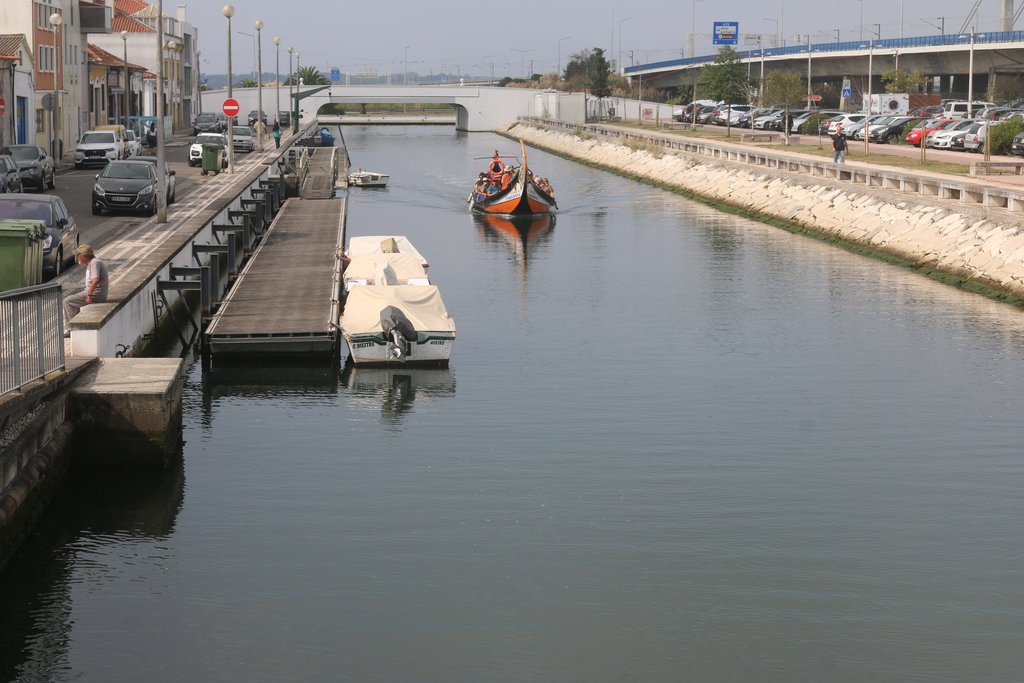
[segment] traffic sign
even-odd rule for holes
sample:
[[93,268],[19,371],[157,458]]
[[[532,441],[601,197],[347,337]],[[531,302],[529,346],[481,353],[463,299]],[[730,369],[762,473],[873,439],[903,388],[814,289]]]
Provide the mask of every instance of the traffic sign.
[[240,106],[237,100],[233,98],[226,98],[222,105],[222,110],[225,115],[232,118],[238,115],[240,110]]
[[713,23],[713,45],[736,45],[738,42],[738,22],[723,22],[717,21]]
[[4,116],[6,109],[6,104],[4,98],[0,97],[0,116]]
[[852,97],[852,88],[848,87],[844,87],[841,94],[843,98],[848,98]]

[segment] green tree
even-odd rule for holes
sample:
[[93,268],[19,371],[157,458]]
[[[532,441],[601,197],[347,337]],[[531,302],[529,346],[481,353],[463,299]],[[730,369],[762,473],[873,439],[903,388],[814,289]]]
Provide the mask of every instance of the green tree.
[[711,99],[720,100],[730,103],[744,103],[748,101],[750,93],[750,85],[747,75],[746,67],[742,64],[738,55],[730,46],[723,46],[719,52],[712,65],[705,67],[701,76],[700,91],[701,96]]
[[292,79],[292,83],[296,84],[300,79],[304,85],[329,85],[330,81],[327,76],[319,72],[317,68],[312,66],[305,66],[298,69]]
[[563,77],[572,90],[586,90],[597,97],[603,97],[609,94],[609,82],[610,66],[604,55],[603,48],[592,48],[578,52],[571,57],[565,68]]
[[886,93],[915,93],[922,92],[927,84],[928,78],[919,70],[909,72],[897,69],[893,69],[882,73],[881,78]]
[[250,78],[246,78],[237,82],[236,87],[247,88],[254,88],[259,87],[257,83],[254,79]]
[[769,73],[764,82],[764,104],[787,107],[795,106],[801,104],[806,94],[806,84],[805,79],[795,72],[787,71]]

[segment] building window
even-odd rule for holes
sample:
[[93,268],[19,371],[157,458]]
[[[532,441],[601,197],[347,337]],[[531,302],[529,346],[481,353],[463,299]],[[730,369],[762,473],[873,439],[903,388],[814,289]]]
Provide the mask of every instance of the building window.
[[36,133],[41,133],[45,132],[46,110],[39,107],[36,111]]
[[37,27],[46,30],[52,30],[52,27],[49,21],[49,17],[54,12],[59,10],[56,7],[48,4],[39,2],[40,3],[36,3],[37,19]]

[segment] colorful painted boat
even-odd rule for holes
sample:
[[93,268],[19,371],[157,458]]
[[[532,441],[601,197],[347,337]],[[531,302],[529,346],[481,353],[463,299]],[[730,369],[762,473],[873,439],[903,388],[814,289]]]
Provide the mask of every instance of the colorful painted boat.
[[[522,155],[520,165],[506,164],[496,150],[488,166],[488,170],[478,178],[478,185],[470,195],[468,203],[471,210],[478,213],[506,216],[539,215],[547,214],[557,207],[554,197],[554,192],[549,183],[532,172],[529,168],[525,145],[521,139]],[[486,180],[493,192],[479,191],[479,180]]]

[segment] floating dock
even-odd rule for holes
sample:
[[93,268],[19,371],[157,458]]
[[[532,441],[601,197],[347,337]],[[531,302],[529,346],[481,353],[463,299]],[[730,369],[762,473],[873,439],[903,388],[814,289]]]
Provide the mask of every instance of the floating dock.
[[283,360],[307,360],[310,354],[328,356],[337,355],[340,337],[338,326],[341,286],[343,249],[345,241],[346,200],[341,198],[315,199],[292,198],[287,200],[209,324],[205,334],[206,349],[213,358],[268,356]]

